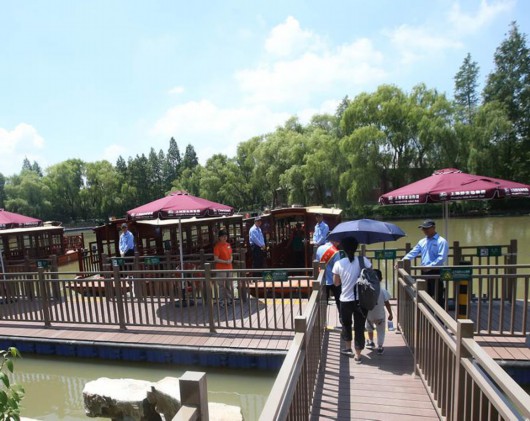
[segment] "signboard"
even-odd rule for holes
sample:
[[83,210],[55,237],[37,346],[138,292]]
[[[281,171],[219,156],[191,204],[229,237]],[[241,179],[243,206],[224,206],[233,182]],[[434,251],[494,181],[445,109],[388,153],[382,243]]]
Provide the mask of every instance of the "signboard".
[[125,263],[125,259],[121,258],[112,258],[112,265],[115,266],[123,266]]
[[374,254],[375,259],[382,260],[392,260],[396,259],[396,250],[394,249],[385,249],[383,250],[376,250],[374,251],[375,255]]
[[502,256],[502,247],[500,246],[484,246],[480,247],[477,247],[477,256],[482,257],[493,257]]
[[441,269],[440,274],[440,278],[444,281],[451,281],[470,280],[472,275],[472,268],[455,268],[453,269]]
[[48,268],[50,262],[47,260],[37,260],[37,267],[40,268]]
[[262,277],[263,281],[267,282],[276,281],[287,281],[288,277],[288,273],[287,271],[279,270],[275,270],[273,271],[264,271]]
[[160,264],[160,258],[155,256],[156,257],[145,257],[144,262],[147,265],[156,265]]

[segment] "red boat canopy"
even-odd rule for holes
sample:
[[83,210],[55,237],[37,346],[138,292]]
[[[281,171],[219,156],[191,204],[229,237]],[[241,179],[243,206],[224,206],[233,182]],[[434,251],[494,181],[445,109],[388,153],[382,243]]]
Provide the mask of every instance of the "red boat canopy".
[[6,211],[4,209],[0,209],[0,229],[18,228],[29,227],[33,227],[42,225],[42,221],[38,219],[26,216],[19,214]]
[[127,211],[127,215],[131,218],[136,220],[153,219],[166,219],[177,218],[200,217],[210,217],[228,215],[232,215],[234,210],[232,207],[190,195],[184,191],[176,191],[165,197]]
[[385,205],[414,204],[433,203],[462,200],[486,200],[516,197],[530,197],[530,185],[488,177],[464,173],[457,169],[449,168],[436,171],[429,177],[420,180],[384,194],[379,199],[379,203]]

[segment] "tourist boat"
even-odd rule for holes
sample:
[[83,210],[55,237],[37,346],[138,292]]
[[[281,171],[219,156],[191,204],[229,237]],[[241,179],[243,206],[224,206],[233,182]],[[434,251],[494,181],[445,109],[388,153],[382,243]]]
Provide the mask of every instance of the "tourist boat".
[[230,215],[230,216],[178,219],[160,219],[128,221],[124,218],[114,219],[103,225],[94,228],[96,240],[89,245],[90,250],[111,257],[119,257],[119,246],[120,228],[123,223],[127,222],[129,230],[134,234],[137,251],[140,256],[163,256],[167,254],[177,257],[180,253],[179,238],[182,238],[182,251],[184,255],[196,255],[202,252],[207,254],[213,252],[213,247],[218,238],[218,232],[222,229],[228,232],[228,240],[236,252],[243,244],[244,232],[242,215]]
[[[266,268],[311,268],[314,254],[314,247],[312,243],[313,232],[316,222],[316,215],[321,214],[331,230],[341,221],[342,210],[338,208],[329,208],[317,206],[302,207],[297,206],[274,209],[266,212],[260,216],[262,223],[261,228],[265,238],[266,246]],[[293,237],[296,233],[302,235],[303,252],[298,256],[293,247]],[[255,217],[245,218],[246,233],[253,226]],[[247,253],[247,267],[252,268],[251,253]],[[248,248],[248,234],[245,238]]]
[[83,233],[79,234],[65,235],[64,228],[58,223],[47,222],[43,223],[39,222],[36,226],[28,226],[0,229],[0,237],[3,261],[7,268],[17,266],[21,267],[29,261],[32,267],[41,266],[47,267],[51,265],[52,256],[56,256],[58,265],[66,264],[78,260],[78,253],[84,249],[84,240]]

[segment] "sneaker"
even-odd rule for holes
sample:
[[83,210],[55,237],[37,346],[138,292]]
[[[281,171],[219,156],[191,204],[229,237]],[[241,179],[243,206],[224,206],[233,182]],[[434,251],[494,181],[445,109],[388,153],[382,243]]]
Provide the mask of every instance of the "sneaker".
[[343,349],[339,352],[344,355],[351,356],[353,355],[353,352],[351,348],[347,348],[349,349]]
[[365,347],[368,349],[373,350],[375,346],[374,342],[369,340],[367,340],[366,343]]
[[377,350],[377,354],[380,355],[382,355],[384,352],[384,347],[380,346],[379,346]]
[[356,364],[361,364],[362,361],[361,356],[356,356],[355,355],[354,360]]

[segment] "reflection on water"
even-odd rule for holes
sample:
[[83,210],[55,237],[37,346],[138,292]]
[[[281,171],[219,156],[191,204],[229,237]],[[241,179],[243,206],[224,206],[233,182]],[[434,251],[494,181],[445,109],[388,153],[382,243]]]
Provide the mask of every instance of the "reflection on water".
[[[42,420],[86,421],[83,404],[82,391],[86,383],[99,377],[120,378],[130,378],[151,381],[157,381],[167,376],[180,377],[186,370],[207,371],[199,367],[189,368],[166,365],[113,362],[52,357],[27,356],[15,361],[15,372],[12,379],[25,387],[26,395],[22,402],[22,415]],[[245,420],[257,420],[274,382],[276,373],[270,372],[207,368],[208,401],[224,403],[241,407]],[[97,420],[105,420],[102,418],[90,418]]]

